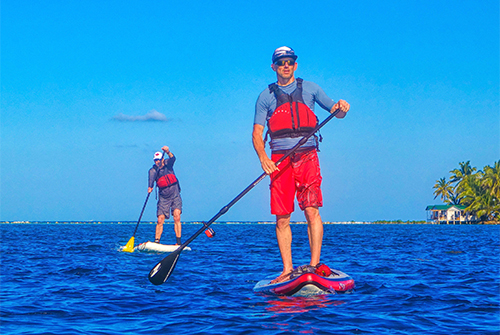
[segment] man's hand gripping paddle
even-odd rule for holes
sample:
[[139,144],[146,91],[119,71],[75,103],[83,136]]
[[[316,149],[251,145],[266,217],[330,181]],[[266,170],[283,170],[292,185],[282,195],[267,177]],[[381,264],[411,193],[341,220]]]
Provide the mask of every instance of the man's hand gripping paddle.
[[[126,252],[130,252],[130,253],[134,252],[134,248],[135,236],[136,233],[147,203],[150,195],[152,193],[148,192],[146,199],[143,206],[137,223],[134,231],[133,235],[122,250],[122,251]],[[165,153],[163,152],[162,159],[163,161],[164,155]]]
[[[148,277],[151,283],[155,285],[161,285],[168,279],[173,271],[183,249],[220,217],[224,214],[238,201],[252,189],[268,175],[265,172],[252,183],[229,203],[225,206],[209,221],[203,224],[203,226],[193,235],[181,245],[180,245],[178,249],[167,256],[154,267],[150,272]],[[277,166],[284,160],[295,152],[300,147],[321,128],[341,111],[338,109],[332,113],[322,122],[313,129],[309,134],[305,136],[279,160],[275,164]]]

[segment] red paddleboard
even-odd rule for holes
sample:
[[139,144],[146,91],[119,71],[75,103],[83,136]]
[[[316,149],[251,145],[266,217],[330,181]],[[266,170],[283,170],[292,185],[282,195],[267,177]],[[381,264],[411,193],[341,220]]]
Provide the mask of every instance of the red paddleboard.
[[349,293],[355,288],[355,281],[348,275],[341,271],[333,269],[332,270],[328,269],[332,272],[325,276],[324,272],[317,271],[299,274],[291,279],[280,283],[271,284],[271,281],[278,276],[277,275],[260,281],[256,284],[253,290],[265,294],[295,296],[302,296],[319,295],[337,293]]

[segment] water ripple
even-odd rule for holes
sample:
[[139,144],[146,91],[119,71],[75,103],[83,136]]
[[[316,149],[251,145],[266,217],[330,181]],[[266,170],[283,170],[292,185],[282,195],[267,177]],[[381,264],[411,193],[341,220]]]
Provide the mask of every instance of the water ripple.
[[[165,285],[152,286],[147,279],[148,272],[166,254],[126,253],[117,251],[129,240],[134,224],[1,224],[1,264],[0,329],[2,334],[145,334],[173,332],[195,334],[439,334],[499,334],[500,328],[500,226],[366,225],[326,225],[322,258],[324,262],[349,274],[356,280],[356,289],[350,294],[338,294],[310,297],[279,297],[254,294],[252,289],[257,281],[280,270],[281,264],[276,244],[273,225],[247,224],[215,224],[216,238],[208,239],[201,236],[190,244],[193,250],[182,254],[173,275]],[[293,251],[296,265],[306,263],[308,259],[306,225],[294,225]],[[141,225],[137,233],[136,243],[144,236],[151,236],[154,225]],[[187,224],[182,228],[186,237],[194,233],[200,226]]]

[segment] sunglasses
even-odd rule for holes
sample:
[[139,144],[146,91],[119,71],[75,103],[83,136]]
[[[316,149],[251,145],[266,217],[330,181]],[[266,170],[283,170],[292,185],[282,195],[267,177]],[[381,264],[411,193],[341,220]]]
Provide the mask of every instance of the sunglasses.
[[291,66],[295,65],[295,60],[285,59],[287,60],[279,60],[275,61],[275,63],[274,64],[278,66],[284,66],[285,64],[289,64],[287,65]]

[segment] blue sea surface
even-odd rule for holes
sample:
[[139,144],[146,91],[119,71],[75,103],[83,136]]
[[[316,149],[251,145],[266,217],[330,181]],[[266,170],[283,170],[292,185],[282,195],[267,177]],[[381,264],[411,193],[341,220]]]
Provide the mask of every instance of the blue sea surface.
[[[190,244],[192,251],[183,252],[173,274],[165,284],[156,287],[147,280],[148,272],[167,254],[119,252],[132,235],[136,223],[0,223],[1,253],[0,334],[164,334],[173,333],[200,334],[500,334],[500,225],[425,225],[331,224],[325,226],[322,261],[331,267],[349,273],[356,280],[356,288],[351,294],[336,294],[311,297],[281,297],[260,295],[253,292],[254,285],[263,278],[282,271],[273,224],[241,223],[236,224],[218,223],[212,225],[217,234],[212,240],[202,234]],[[296,224],[291,227],[294,233],[293,254],[295,266],[308,263],[309,256],[306,224]],[[142,222],[136,234],[136,244],[153,238],[155,225]],[[201,224],[183,224],[183,238],[187,239],[199,229]],[[165,226],[163,243],[174,243],[173,224]]]

